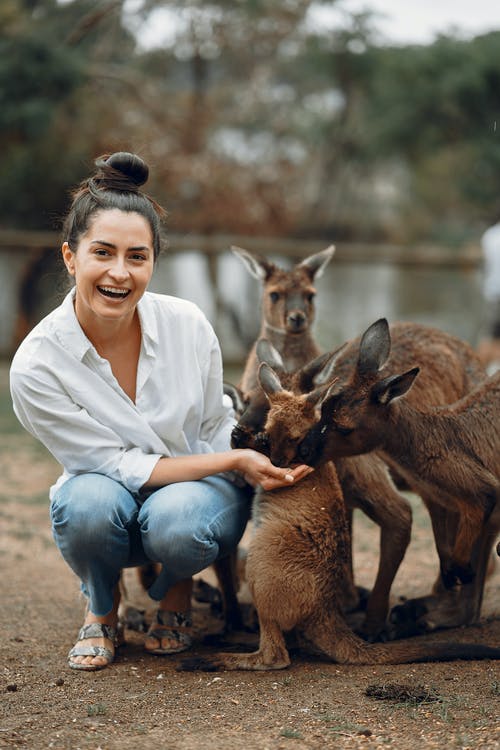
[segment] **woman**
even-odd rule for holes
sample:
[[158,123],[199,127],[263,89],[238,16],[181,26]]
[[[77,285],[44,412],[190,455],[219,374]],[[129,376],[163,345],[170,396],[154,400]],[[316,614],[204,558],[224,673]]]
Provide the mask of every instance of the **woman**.
[[71,669],[101,670],[113,661],[117,635],[119,595],[118,582],[123,568],[151,561],[161,562],[161,571],[148,593],[159,602],[157,614],[145,641],[145,649],[156,654],[176,653],[189,647],[191,576],[233,550],[242,536],[249,513],[249,491],[233,480],[239,474],[251,485],[272,489],[304,477],[308,467],[275,468],[265,456],[251,450],[230,450],[230,433],[234,423],[232,412],[223,404],[221,354],[214,332],[198,308],[187,301],[147,292],[160,246],[161,208],[139,188],[148,178],[148,166],[136,155],[121,152],[96,160],[97,173],[77,187],[64,227],[63,261],[75,285],[62,304],[36,326],[21,345],[11,364],[11,390],[14,409],[22,425],[44,444],[62,465],[64,472],[50,491],[52,528],[57,547],[79,579],[88,603],[84,624],[68,657]]

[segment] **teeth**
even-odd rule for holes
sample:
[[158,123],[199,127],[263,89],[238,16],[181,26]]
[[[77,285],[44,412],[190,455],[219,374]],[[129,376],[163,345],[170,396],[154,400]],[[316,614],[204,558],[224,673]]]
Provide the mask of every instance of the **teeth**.
[[108,294],[116,295],[125,296],[131,291],[125,288],[120,289],[111,287],[100,286],[99,289],[100,291],[105,293]]

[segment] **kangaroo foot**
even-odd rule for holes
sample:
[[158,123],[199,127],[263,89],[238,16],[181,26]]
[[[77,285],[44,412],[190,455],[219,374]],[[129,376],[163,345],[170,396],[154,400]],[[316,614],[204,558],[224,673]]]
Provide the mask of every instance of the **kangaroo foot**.
[[476,586],[472,583],[439,593],[409,600],[392,608],[389,617],[390,628],[393,639],[428,633],[438,629],[458,627],[474,623],[479,616]]
[[456,585],[471,583],[475,577],[475,573],[470,564],[462,565],[456,563],[447,568],[441,568],[441,576],[443,584],[446,589],[453,589]]

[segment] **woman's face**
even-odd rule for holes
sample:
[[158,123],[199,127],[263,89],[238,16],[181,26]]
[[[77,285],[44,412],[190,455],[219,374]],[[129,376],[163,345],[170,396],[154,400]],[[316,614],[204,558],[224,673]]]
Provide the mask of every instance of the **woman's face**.
[[154,257],[152,231],[146,218],[135,212],[125,212],[118,209],[106,209],[96,213],[87,231],[80,239],[76,252],[72,252],[67,243],[62,246],[63,258],[68,271],[75,278],[76,288],[75,310],[81,324],[93,325],[106,321],[132,319],[137,304],[149,284],[154,268]]

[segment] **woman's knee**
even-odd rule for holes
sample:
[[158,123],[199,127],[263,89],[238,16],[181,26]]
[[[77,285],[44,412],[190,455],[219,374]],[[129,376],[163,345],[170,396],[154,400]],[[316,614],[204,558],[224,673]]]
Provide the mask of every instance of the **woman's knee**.
[[106,476],[98,474],[83,474],[71,478],[62,485],[52,502],[50,511],[54,534],[76,534],[82,543],[95,543],[111,526],[114,530],[125,529],[137,518],[137,505],[132,495],[122,485]]
[[177,565],[183,560],[193,560],[200,569],[210,564],[219,556],[226,553],[236,546],[243,533],[249,514],[249,499],[242,491],[219,478],[211,477],[206,480],[172,485],[154,494],[142,508],[139,515],[144,548],[148,556],[165,564]]

